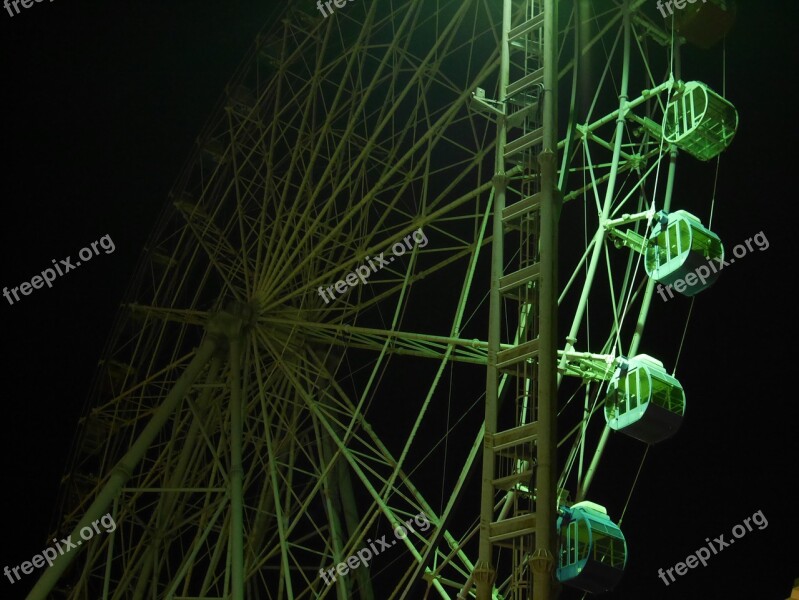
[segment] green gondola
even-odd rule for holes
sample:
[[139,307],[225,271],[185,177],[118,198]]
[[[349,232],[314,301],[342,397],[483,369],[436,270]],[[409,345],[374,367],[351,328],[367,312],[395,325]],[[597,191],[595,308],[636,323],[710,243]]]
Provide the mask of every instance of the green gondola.
[[610,428],[624,433],[634,438],[652,444],[671,437],[679,428],[685,412],[685,394],[679,382],[665,371],[661,362],[649,356],[642,354],[629,359],[619,358],[619,366],[608,384],[608,392],[605,404],[605,418]]

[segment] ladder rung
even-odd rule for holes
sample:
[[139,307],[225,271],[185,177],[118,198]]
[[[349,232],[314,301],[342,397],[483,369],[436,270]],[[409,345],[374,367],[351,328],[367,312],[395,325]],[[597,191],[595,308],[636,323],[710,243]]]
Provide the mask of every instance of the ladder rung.
[[534,339],[509,349],[501,351],[497,354],[497,368],[503,370],[512,370],[517,371],[516,367],[520,364],[537,357],[539,348],[539,344],[538,339]]
[[513,96],[524,90],[534,86],[543,81],[544,69],[542,67],[524,76],[520,79],[508,85],[506,89],[506,96]]
[[504,276],[500,278],[499,287],[500,293],[507,296],[512,296],[523,300],[527,284],[537,280],[540,274],[540,263],[535,263],[524,268]]
[[539,211],[541,199],[541,192],[538,192],[506,207],[502,213],[502,220],[504,225],[510,229],[521,229],[522,225],[522,221],[532,213]]
[[505,160],[531,147],[541,144],[543,140],[543,128],[538,128],[510,142],[505,145]]
[[525,52],[525,57],[528,62],[533,61],[540,63],[542,62],[542,51],[537,44],[530,44],[530,41],[522,39],[510,43],[509,46],[511,51],[515,50],[518,52]]
[[490,523],[489,528],[489,538],[492,543],[499,541],[530,534],[535,533],[535,514],[531,514],[521,515],[500,521]]
[[528,33],[534,29],[542,27],[544,22],[544,13],[542,12],[531,19],[511,29],[508,34],[509,42],[512,42]]
[[492,447],[495,452],[520,445],[526,443],[534,442],[537,438],[537,422],[532,422],[514,428],[494,433],[492,437]]
[[538,109],[538,102],[533,102],[526,105],[522,108],[514,112],[507,116],[506,121],[508,128],[514,128],[519,127],[523,125],[526,118],[534,116]]
[[533,473],[532,469],[528,469],[528,470],[516,473],[508,476],[498,478],[492,480],[492,485],[498,489],[502,489],[507,491],[513,488],[518,484],[523,483],[530,483]]

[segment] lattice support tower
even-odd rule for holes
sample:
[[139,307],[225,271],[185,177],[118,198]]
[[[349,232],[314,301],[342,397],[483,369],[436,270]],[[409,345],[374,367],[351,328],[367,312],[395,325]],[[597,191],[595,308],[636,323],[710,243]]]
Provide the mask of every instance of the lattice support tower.
[[[485,437],[482,478],[480,552],[474,575],[479,600],[490,599],[496,582],[495,559],[501,549],[511,553],[512,566],[506,598],[517,600],[553,598],[556,504],[555,472],[557,229],[560,195],[556,188],[557,116],[557,8],[555,0],[504,0],[501,61],[498,83],[500,108],[494,182],[494,213]],[[497,389],[501,375],[507,373],[512,380],[513,398],[501,403]],[[515,339],[507,340],[511,347],[500,350],[502,323],[511,323],[516,318]]]

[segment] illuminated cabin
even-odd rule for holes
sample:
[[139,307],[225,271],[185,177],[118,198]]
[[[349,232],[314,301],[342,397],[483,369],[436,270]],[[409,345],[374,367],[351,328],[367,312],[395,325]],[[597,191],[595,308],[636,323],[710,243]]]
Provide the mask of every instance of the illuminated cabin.
[[[710,287],[719,276],[718,267],[724,256],[724,248],[718,236],[703,226],[698,218],[683,210],[679,210],[667,214],[662,211],[658,213],[658,220],[650,234],[645,253],[645,268],[648,276],[665,285],[669,285],[679,280],[685,281],[685,285],[677,285],[674,289],[680,294],[690,297]],[[705,268],[696,272],[701,266]]]
[[664,138],[669,142],[674,144],[681,150],[703,161],[716,157],[730,145],[738,127],[738,112],[732,104],[701,82],[685,82],[672,96],[667,104],[664,131]]
[[682,387],[676,379],[667,373],[661,362],[647,355],[642,354],[628,359],[619,358],[620,364],[608,384],[608,392],[605,404],[605,418],[609,427],[644,442],[652,444],[664,440],[676,433],[682,421],[685,409],[685,395]]
[[557,523],[557,528],[559,535],[559,558],[556,574],[558,580],[566,585],[591,593],[600,593],[613,589],[622,577],[627,562],[627,548],[625,539],[619,527],[610,520],[605,508],[592,502],[579,502],[571,507],[561,507]]

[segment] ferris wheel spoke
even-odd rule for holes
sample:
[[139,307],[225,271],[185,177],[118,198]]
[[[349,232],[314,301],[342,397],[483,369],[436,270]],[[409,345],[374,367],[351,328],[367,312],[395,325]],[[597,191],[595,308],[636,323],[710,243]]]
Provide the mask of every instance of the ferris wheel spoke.
[[[314,206],[314,198],[322,188],[330,174],[333,167],[337,162],[346,146],[339,145],[335,145],[333,152],[322,174],[318,185],[317,190],[311,198],[311,202],[306,204],[301,218],[304,220],[308,218],[310,209]],[[280,236],[280,246],[287,247],[301,246],[298,242],[296,229],[293,231],[283,230]],[[353,48],[338,60],[353,65],[362,46],[357,41]],[[320,138],[315,142],[315,147],[311,154],[311,166],[319,154],[324,138]],[[336,105],[326,108],[324,119],[333,119],[337,110]],[[340,84],[336,84],[338,89],[335,98],[335,102],[342,101],[344,96],[343,89]],[[308,180],[308,175],[311,171],[307,169],[297,193],[303,193],[305,184]],[[386,67],[389,54],[382,59],[376,75],[379,77],[380,71]],[[350,122],[346,125],[347,130],[351,131],[356,125],[351,112]],[[307,107],[311,105],[306,103],[306,110],[303,114],[303,125],[308,124],[309,120],[307,117]],[[360,108],[364,107],[368,98],[368,94],[364,94],[364,97],[360,101]],[[365,36],[370,29],[368,26],[361,29],[360,36]],[[359,164],[355,164],[350,167],[348,179],[354,170],[359,167]],[[287,203],[291,200],[286,197],[284,193],[281,204]],[[315,97],[314,93],[308,95],[309,100]],[[363,160],[363,152],[361,158],[356,161],[359,163]],[[374,89],[375,83],[375,79],[370,86]],[[266,273],[265,278],[272,278]],[[301,125],[300,132],[305,131]],[[292,206],[300,206],[297,202]],[[326,212],[319,216],[326,216]],[[286,236],[287,232],[291,235]],[[296,149],[300,146],[294,146]],[[317,222],[320,220],[317,216]],[[374,14],[373,10],[370,14]],[[398,35],[395,39],[399,39]]]
[[[395,175],[400,166],[420,147],[432,137],[438,129],[448,126],[451,119],[459,109],[457,103],[446,111],[437,124],[426,131],[423,135],[406,154],[406,158],[399,159],[396,164],[389,172],[382,176],[374,189],[381,189],[383,184]],[[373,197],[374,192],[370,191],[362,200],[356,203],[350,208],[349,215],[341,219],[334,228],[327,233],[318,243],[323,245],[330,242],[331,238],[340,232],[349,221],[352,215],[360,214],[360,212]],[[297,259],[297,251],[291,254],[284,263],[285,266]],[[322,216],[327,212],[319,215],[308,230],[312,232]],[[350,168],[348,177],[358,165],[362,158],[358,158]],[[420,169],[425,165],[420,161],[417,166],[413,167],[413,171]],[[283,272],[277,273],[288,281],[292,279]],[[301,262],[296,265],[295,270],[302,266]],[[464,101],[467,96],[464,93]],[[378,126],[378,133],[381,126]]]
[[[347,423],[340,421],[331,413],[325,411],[329,418],[319,415],[318,421],[326,426],[328,435],[334,440],[342,455],[346,456],[348,462],[372,496],[374,501],[374,509],[379,510],[395,522],[399,514],[413,515],[412,510],[400,508],[395,504],[391,509],[386,502],[390,494],[395,500],[403,499],[407,502],[419,503],[417,509],[421,507],[432,521],[434,514],[431,507],[423,499],[420,493],[404,478],[403,486],[398,487],[390,483],[393,477],[387,476],[398,462],[388,451],[361,415],[352,415],[359,427],[367,434],[367,438],[361,438],[357,435],[351,438],[339,438],[335,428],[335,422],[343,429]],[[344,392],[339,387],[338,394],[346,404],[346,415],[356,412],[352,403],[346,402]],[[359,538],[352,540],[352,547],[356,549],[363,539]],[[298,393],[306,395],[307,391],[297,381]],[[402,494],[400,490],[406,485],[409,486],[408,494]],[[352,431],[352,424],[348,424],[346,431]],[[381,470],[389,470],[386,474],[380,475]],[[466,558],[461,553],[461,561]],[[448,533],[446,537],[453,541]]]
[[[284,320],[269,320],[269,322],[281,325],[289,325],[305,339],[328,345],[372,350],[376,352],[386,351],[400,355],[410,355],[437,360],[447,356],[450,360],[472,364],[486,365],[487,342],[483,340],[457,338],[415,333],[401,330],[387,330],[329,323],[310,323],[291,322]],[[447,349],[452,349],[452,353],[448,354]]]
[[[372,196],[375,192],[372,191],[367,194],[364,199],[355,205],[346,217],[341,219],[336,226],[332,229],[323,237],[316,242],[317,246],[322,247],[330,243],[331,238],[338,233],[349,223],[349,219],[359,214],[367,205],[372,200]],[[294,267],[294,271],[287,273],[282,273],[284,283],[275,287],[276,292],[287,285],[298,272],[302,268],[310,261],[314,259],[315,253],[308,253],[305,258],[299,258]],[[458,206],[459,202],[455,202],[441,210],[452,210]],[[401,197],[398,193],[390,206],[393,210],[395,204],[399,202]],[[420,169],[425,165],[420,162],[414,169]],[[370,251],[373,253],[380,249],[374,246]],[[286,265],[290,264],[290,256],[285,262]],[[435,209],[435,203],[432,203],[430,209]],[[391,214],[388,210],[383,214]],[[344,267],[348,266],[348,260]]]

